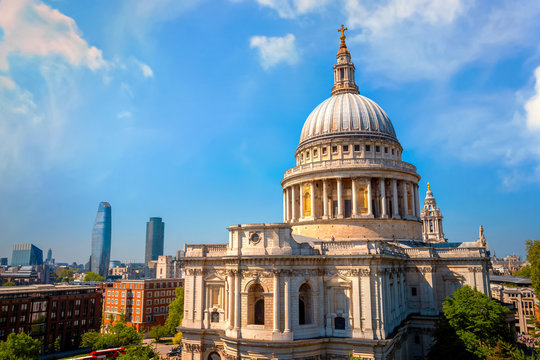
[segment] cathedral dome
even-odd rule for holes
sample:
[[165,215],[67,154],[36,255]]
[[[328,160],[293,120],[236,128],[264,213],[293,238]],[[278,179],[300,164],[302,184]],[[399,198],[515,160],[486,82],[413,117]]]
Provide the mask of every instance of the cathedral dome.
[[389,118],[382,108],[373,101],[355,92],[344,92],[335,94],[317,106],[308,117],[302,129],[300,140],[300,145],[319,140],[339,138],[363,138],[398,142],[393,126]]

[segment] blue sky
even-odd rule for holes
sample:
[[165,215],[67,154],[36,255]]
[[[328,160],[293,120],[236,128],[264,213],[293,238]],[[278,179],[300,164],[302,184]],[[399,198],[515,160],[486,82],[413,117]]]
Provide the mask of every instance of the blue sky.
[[357,69],[357,80],[361,93],[377,102],[391,118],[404,151],[403,159],[416,165],[421,176],[421,198],[429,180],[443,214],[445,235],[452,241],[474,241],[481,223],[490,246],[498,255],[523,254],[523,241],[540,238],[540,27],[539,1],[392,0],[382,1],[342,0],[230,0],[76,1],[0,0],[0,220],[0,256],[10,257],[13,243],[32,242],[45,251],[51,246],[57,261],[87,262],[90,251],[91,230],[99,201],[110,201],[113,215],[112,259],[140,261],[144,258],[145,227],[149,217],[162,216],[165,222],[165,253],[172,254],[186,243],[225,243],[228,239],[226,228],[229,224],[282,221],[282,197],[280,183],[284,171],[294,165],[294,153],[303,123],[311,111],[329,96],[333,77],[332,68],[339,45],[338,27],[343,23],[349,28],[347,42]]

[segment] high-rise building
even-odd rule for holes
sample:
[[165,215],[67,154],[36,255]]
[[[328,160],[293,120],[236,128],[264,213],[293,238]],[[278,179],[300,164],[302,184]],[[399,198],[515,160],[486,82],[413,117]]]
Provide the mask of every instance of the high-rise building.
[[99,206],[94,225],[92,235],[91,271],[95,272],[104,277],[108,276],[108,271],[110,258],[111,244],[111,205],[107,202],[101,202]]
[[50,263],[52,260],[52,249],[49,248],[48,252],[47,253],[46,263]]
[[13,249],[11,265],[13,266],[26,265],[43,265],[43,251],[32,244],[14,244]]
[[4,258],[0,258],[0,266],[7,266],[8,264],[8,258],[2,257]]
[[163,255],[164,249],[164,224],[161,217],[151,217],[147,223],[146,236],[146,242],[145,263],[147,263],[154,260],[158,260],[159,256]]

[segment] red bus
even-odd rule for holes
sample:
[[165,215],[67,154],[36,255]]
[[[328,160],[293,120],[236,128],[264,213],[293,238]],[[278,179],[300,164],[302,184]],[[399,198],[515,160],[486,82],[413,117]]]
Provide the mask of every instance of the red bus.
[[93,359],[115,359],[121,354],[125,354],[125,350],[122,346],[118,348],[114,348],[101,350],[98,350],[90,352],[89,356],[93,356]]

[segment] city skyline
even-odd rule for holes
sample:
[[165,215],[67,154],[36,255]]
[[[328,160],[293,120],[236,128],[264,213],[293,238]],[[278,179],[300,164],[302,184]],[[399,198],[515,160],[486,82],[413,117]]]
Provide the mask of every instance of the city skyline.
[[111,259],[144,261],[146,220],[153,214],[160,214],[168,223],[164,254],[173,254],[187,243],[213,243],[227,241],[227,226],[241,222],[282,221],[281,182],[284,171],[292,166],[301,127],[315,105],[330,94],[328,68],[335,60],[336,29],[343,23],[348,27],[348,46],[356,61],[356,80],[361,94],[375,100],[389,114],[404,150],[403,159],[416,165],[421,176],[419,193],[422,200],[429,181],[444,219],[444,232],[449,241],[474,241],[482,224],[492,253],[524,255],[524,240],[539,238],[540,228],[536,213],[540,195],[540,107],[540,56],[538,52],[540,5],[530,1],[517,8],[503,1],[422,5],[412,4],[402,19],[391,14],[396,1],[370,6],[358,1],[309,1],[303,6],[287,1],[281,3],[256,1],[212,3],[200,1],[106,2],[1,1],[0,6],[0,105],[6,109],[0,124],[0,152],[5,160],[0,168],[0,216],[5,219],[0,246],[1,257],[9,257],[14,243],[33,243],[41,249],[52,248],[57,262],[87,263],[89,233],[97,201],[106,200],[115,205]]

